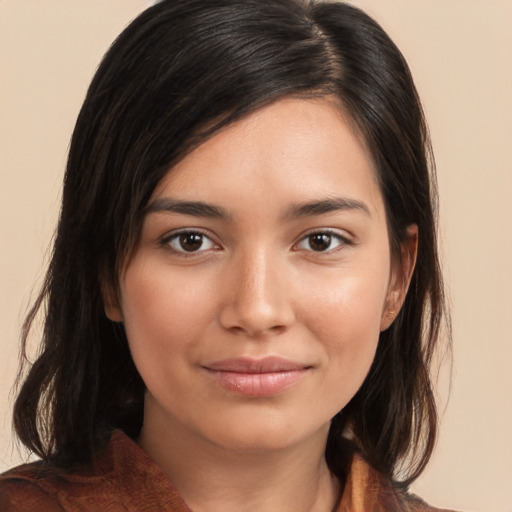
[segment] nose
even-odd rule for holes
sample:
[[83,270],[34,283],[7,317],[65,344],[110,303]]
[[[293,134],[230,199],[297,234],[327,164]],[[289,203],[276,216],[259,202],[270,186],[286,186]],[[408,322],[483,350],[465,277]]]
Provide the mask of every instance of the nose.
[[286,271],[276,258],[262,250],[239,256],[228,271],[229,273],[223,284],[226,288],[223,294],[225,298],[219,314],[219,321],[224,328],[234,333],[256,338],[284,332],[292,325],[295,317],[290,287],[286,285]]

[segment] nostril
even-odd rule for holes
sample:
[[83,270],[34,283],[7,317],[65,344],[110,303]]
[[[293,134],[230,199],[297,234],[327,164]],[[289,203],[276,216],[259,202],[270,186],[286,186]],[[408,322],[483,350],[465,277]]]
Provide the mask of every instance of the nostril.
[[242,327],[238,326],[232,326],[229,330],[233,332],[234,333],[239,334],[243,334],[245,331]]
[[275,334],[279,334],[283,333],[286,329],[286,326],[282,325],[278,325],[273,327],[269,330],[271,331]]

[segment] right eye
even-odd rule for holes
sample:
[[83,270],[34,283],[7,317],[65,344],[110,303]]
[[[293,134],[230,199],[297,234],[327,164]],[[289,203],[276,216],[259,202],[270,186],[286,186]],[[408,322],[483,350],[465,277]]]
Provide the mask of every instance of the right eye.
[[200,253],[219,247],[206,235],[199,231],[190,230],[188,231],[182,231],[169,235],[162,240],[162,244],[172,249],[174,252],[183,254],[183,255],[196,253]]

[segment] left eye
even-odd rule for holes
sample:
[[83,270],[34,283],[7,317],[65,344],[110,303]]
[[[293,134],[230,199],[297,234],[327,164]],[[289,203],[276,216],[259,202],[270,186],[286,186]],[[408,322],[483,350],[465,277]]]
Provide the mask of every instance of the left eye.
[[173,250],[180,253],[199,253],[216,247],[213,241],[203,233],[194,231],[188,231],[182,232],[170,236],[163,242]]
[[308,235],[301,240],[297,245],[298,249],[317,252],[329,252],[348,242],[345,237],[339,234],[331,232],[316,232]]

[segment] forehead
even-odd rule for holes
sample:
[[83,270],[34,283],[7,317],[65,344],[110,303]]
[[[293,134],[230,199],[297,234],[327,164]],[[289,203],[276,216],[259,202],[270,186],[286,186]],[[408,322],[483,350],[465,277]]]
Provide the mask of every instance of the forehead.
[[239,205],[249,210],[266,204],[266,211],[273,206],[339,195],[364,202],[377,217],[383,214],[383,204],[371,158],[363,141],[346,115],[332,102],[325,99],[298,99],[286,98],[265,107],[219,132],[193,151],[169,171],[156,188],[152,200],[168,196],[186,200],[199,200],[228,207]]

